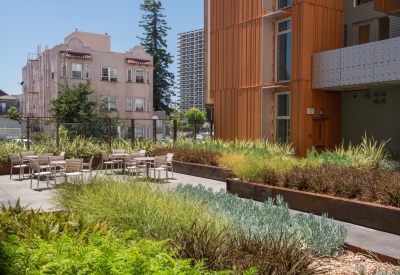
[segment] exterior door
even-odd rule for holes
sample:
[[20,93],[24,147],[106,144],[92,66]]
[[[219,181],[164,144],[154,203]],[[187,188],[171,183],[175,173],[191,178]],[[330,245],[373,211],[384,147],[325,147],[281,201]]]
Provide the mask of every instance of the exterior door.
[[375,36],[376,32],[375,29],[375,19],[371,20],[370,20],[355,24],[354,25],[354,45],[358,45],[373,42],[375,41]]
[[322,151],[324,151],[326,146],[326,119],[316,119],[314,120],[313,121],[313,145],[319,154]]

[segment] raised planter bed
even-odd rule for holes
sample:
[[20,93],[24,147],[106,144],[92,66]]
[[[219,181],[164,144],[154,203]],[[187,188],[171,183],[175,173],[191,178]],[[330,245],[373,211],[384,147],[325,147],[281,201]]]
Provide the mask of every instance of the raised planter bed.
[[228,178],[226,181],[226,187],[228,191],[241,197],[261,202],[265,201],[270,197],[275,198],[280,194],[284,199],[284,201],[288,203],[291,209],[314,214],[321,215],[326,213],[329,217],[342,221],[382,231],[400,235],[400,209],[393,207],[385,206],[372,203],[363,202],[340,198],[327,195],[312,193],[277,187],[268,186],[239,180],[239,179]]
[[224,182],[229,175],[229,173],[226,169],[218,167],[203,165],[199,164],[182,162],[178,161],[173,161],[173,166],[174,172],[205,178]]

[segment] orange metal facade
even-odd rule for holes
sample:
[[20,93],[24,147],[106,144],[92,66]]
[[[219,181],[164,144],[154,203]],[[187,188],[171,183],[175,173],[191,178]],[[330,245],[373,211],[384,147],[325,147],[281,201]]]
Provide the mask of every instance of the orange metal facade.
[[[261,110],[262,88],[275,85],[282,85],[291,87],[284,89],[280,88],[272,91],[290,91],[291,96],[290,135],[291,141],[300,155],[305,155],[307,150],[314,146],[324,149],[333,147],[341,142],[341,93],[318,91],[311,89],[312,73],[312,54],[342,47],[343,11],[342,1],[322,0],[293,0],[292,6],[283,9],[291,14],[292,26],[291,83],[263,83],[261,75],[262,65],[262,30],[263,16],[274,11],[265,11],[262,7],[262,0],[205,0],[205,104],[214,106],[215,112],[215,137],[230,140],[237,138],[258,139],[262,137],[262,114]],[[306,114],[306,108],[314,108],[315,114],[310,116]],[[267,107],[273,118],[274,108],[273,101]],[[274,135],[272,126],[268,138],[273,140]],[[275,64],[271,61],[270,70],[275,72]],[[283,19],[278,17],[274,20]]]

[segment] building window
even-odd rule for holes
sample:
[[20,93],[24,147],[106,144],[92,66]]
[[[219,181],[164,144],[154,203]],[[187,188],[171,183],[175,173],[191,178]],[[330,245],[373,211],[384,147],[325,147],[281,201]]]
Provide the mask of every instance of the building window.
[[146,135],[147,139],[150,139],[150,126],[145,127],[147,128],[147,134]]
[[61,63],[61,71],[60,69],[61,73],[61,77],[66,78],[67,76],[67,67],[68,63]]
[[51,79],[54,79],[54,64],[52,64],[51,67]]
[[276,105],[275,114],[275,142],[290,142],[290,92],[283,92],[281,93],[275,93],[275,107]]
[[113,97],[101,96],[102,101],[103,100],[107,100],[107,109],[111,111],[117,110],[117,97]]
[[133,100],[132,102],[132,97],[127,97],[126,102],[126,111],[132,111],[132,104]]
[[357,6],[371,2],[373,2],[373,0],[355,0],[355,6]]
[[76,63],[72,63],[72,78],[82,78],[82,64]]
[[291,65],[291,19],[286,19],[283,21],[278,21],[277,24],[277,46],[276,44],[277,49],[277,53],[276,60],[277,58],[276,82],[286,81],[290,81]]
[[156,128],[162,128],[162,120],[156,120]]
[[292,5],[292,0],[277,0],[277,5],[278,9],[284,8]]
[[377,41],[388,39],[390,38],[390,18],[391,17],[387,16],[382,17],[366,21],[354,24],[353,26],[354,34],[354,45],[358,45],[372,42]]
[[150,82],[150,72],[151,71],[147,70],[146,75],[147,80],[147,84],[151,83]]
[[143,112],[144,110],[144,98],[136,98],[135,101],[135,111],[139,112]]
[[85,78],[88,79],[90,78],[90,66],[86,64],[85,67]]
[[146,111],[149,112],[150,110],[150,100],[151,99],[147,98],[146,107]]
[[135,127],[135,138],[143,138],[144,136],[144,127],[142,126],[138,126],[140,127]]
[[143,72],[143,70],[136,70],[136,82],[139,83],[144,83]]
[[101,69],[102,75],[102,80],[105,81],[113,81],[113,82],[117,81],[117,68],[106,67],[102,67]]
[[132,69],[127,69],[127,82],[132,82]]

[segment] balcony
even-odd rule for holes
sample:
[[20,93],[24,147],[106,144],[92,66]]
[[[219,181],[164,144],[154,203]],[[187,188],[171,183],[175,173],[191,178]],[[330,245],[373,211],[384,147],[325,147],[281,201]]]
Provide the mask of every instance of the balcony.
[[317,53],[313,55],[313,73],[312,88],[326,90],[344,90],[363,89],[373,87],[385,87],[394,84],[400,84],[400,37],[373,42],[340,49]]

